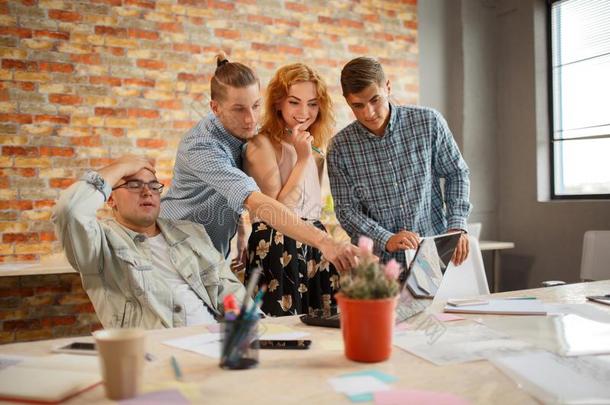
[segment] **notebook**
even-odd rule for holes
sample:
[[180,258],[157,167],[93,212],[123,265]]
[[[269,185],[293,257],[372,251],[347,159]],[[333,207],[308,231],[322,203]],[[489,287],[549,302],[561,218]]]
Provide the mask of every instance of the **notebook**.
[[28,402],[57,403],[61,402],[101,383],[102,379],[99,370],[98,358],[90,356],[60,354],[42,357],[27,357],[23,360],[0,370],[0,400],[7,400]]
[[[461,232],[457,232],[422,238],[413,258],[409,263],[409,267],[400,274],[399,279],[401,286],[401,290],[396,310],[396,323],[399,323],[423,311],[429,306],[434,295],[440,286],[443,276],[452,257],[460,237]],[[301,321],[309,325],[340,328],[340,314],[333,308],[330,315],[324,316],[320,311],[300,316]]]

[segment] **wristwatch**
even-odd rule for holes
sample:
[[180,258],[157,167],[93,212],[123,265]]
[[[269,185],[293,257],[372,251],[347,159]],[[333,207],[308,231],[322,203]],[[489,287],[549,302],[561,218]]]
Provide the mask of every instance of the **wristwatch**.
[[103,177],[99,175],[100,174],[94,171],[90,170],[85,173],[81,179],[91,185],[99,191],[101,192],[104,197],[104,201],[107,201],[112,191],[112,188],[106,182]]

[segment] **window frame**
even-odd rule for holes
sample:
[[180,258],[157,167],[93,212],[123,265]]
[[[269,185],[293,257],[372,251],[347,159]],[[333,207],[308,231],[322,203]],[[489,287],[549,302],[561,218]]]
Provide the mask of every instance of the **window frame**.
[[555,184],[555,142],[565,142],[570,140],[554,140],[554,114],[555,110],[554,99],[553,62],[553,46],[552,17],[552,5],[564,0],[547,0],[546,14],[547,22],[547,36],[546,40],[547,44],[547,59],[548,97],[549,115],[548,113],[550,159],[549,163],[550,167],[550,196],[551,200],[610,200],[610,193],[604,194],[557,194]]

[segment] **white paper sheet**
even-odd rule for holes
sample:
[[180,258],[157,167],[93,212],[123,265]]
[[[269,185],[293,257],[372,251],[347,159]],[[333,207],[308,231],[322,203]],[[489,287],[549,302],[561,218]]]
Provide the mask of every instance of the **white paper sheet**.
[[174,347],[204,355],[216,359],[220,359],[222,333],[209,333],[207,334],[201,334],[179,338],[164,341],[163,344]]
[[511,378],[521,387],[536,398],[545,403],[576,404],[610,404],[610,356],[586,356],[575,358],[564,358],[548,352],[537,351],[517,354],[490,359],[492,363]]
[[531,348],[531,345],[522,341],[512,339],[506,335],[495,331],[483,325],[476,324],[463,326],[447,327],[441,335],[435,340],[431,341],[426,330],[411,330],[396,332],[394,336],[394,345],[413,354],[438,365],[454,364],[485,359],[490,356],[497,356],[504,353],[512,353]]

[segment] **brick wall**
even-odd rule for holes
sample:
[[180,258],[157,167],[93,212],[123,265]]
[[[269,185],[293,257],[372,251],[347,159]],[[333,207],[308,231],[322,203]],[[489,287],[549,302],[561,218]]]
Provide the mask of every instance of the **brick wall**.
[[[156,158],[159,177],[165,183],[170,182],[176,147],[182,135],[205,113],[215,52],[224,49],[232,59],[246,63],[257,69],[264,87],[278,66],[297,61],[311,63],[326,78],[335,102],[339,129],[353,119],[340,94],[338,77],[341,67],[352,58],[364,54],[379,57],[392,81],[393,100],[402,103],[416,103],[418,94],[416,0],[326,1],[239,0],[235,1],[197,0],[30,0],[0,2],[0,263],[35,261],[60,249],[49,220],[52,206],[60,191],[71,184],[86,168],[102,166],[123,153],[145,153]],[[44,290],[44,278],[31,278],[43,284],[32,289],[27,278],[11,279],[15,286],[10,289],[22,289],[25,302]],[[44,320],[34,318],[33,323],[4,323],[9,328],[43,326]],[[55,279],[47,287],[57,288]]]
[[0,277],[0,343],[56,338],[65,336],[86,335],[101,327],[90,302],[81,285],[80,276],[76,274],[62,274],[60,275],[49,275],[10,277]]

